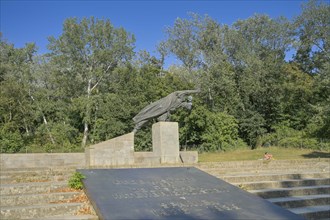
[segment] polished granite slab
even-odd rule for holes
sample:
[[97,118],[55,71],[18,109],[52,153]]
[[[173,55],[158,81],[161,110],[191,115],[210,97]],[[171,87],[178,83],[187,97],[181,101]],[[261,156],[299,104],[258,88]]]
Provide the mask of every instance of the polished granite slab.
[[304,218],[243,190],[196,168],[192,167],[172,167],[170,168],[147,168],[125,169],[89,169],[77,170],[86,177],[83,181],[86,193],[93,205],[100,219],[131,219],[135,220],[150,219],[250,219],[275,219],[300,220]]

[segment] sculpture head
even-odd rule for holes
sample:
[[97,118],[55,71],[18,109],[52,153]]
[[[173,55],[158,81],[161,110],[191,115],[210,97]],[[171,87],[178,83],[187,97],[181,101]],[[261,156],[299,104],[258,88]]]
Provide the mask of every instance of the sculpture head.
[[181,106],[189,110],[193,109],[192,108],[192,103],[193,97],[192,96],[188,96],[187,99],[187,101],[182,103]]

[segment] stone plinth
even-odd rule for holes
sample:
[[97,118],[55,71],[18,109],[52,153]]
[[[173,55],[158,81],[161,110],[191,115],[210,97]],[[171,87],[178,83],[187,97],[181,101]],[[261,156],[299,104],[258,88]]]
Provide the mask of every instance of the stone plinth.
[[158,123],[152,125],[152,140],[153,152],[155,156],[159,156],[160,158],[160,162],[163,163],[178,163],[180,162],[179,155],[179,136],[178,123],[176,122],[158,122]]
[[134,164],[134,133],[130,133],[125,135],[124,135],[93,145],[89,146],[86,150],[86,160],[87,166],[94,167],[114,166],[123,165],[127,165]]

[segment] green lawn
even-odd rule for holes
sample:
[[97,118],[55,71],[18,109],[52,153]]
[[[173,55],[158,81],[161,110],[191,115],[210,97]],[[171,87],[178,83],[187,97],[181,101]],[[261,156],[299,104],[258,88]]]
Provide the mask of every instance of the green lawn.
[[274,159],[277,160],[298,159],[319,158],[330,158],[330,151],[321,151],[305,149],[289,148],[269,147],[267,148],[261,148],[253,150],[240,150],[228,152],[223,152],[203,153],[199,154],[199,162],[215,162],[230,161],[234,161],[255,160],[262,159],[265,152],[272,154]]

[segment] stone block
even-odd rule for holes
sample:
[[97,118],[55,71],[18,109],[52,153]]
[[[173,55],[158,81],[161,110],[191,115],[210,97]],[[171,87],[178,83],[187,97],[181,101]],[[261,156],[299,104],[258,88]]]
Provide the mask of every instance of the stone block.
[[155,156],[159,156],[160,158],[161,163],[178,163],[180,162],[179,155],[179,132],[178,123],[176,122],[158,122],[158,123],[152,125],[152,140],[153,152]]
[[159,165],[160,163],[160,158],[159,156],[155,156],[153,152],[135,152],[134,155],[134,160],[135,164],[140,165],[146,165],[150,166],[155,165]]
[[129,133],[97,144],[89,146],[86,150],[86,157],[87,165],[93,167],[102,167],[124,165],[129,165],[134,164],[134,133]]
[[198,163],[198,152],[196,151],[180,151],[180,160],[182,160],[181,162],[185,163],[190,164]]

